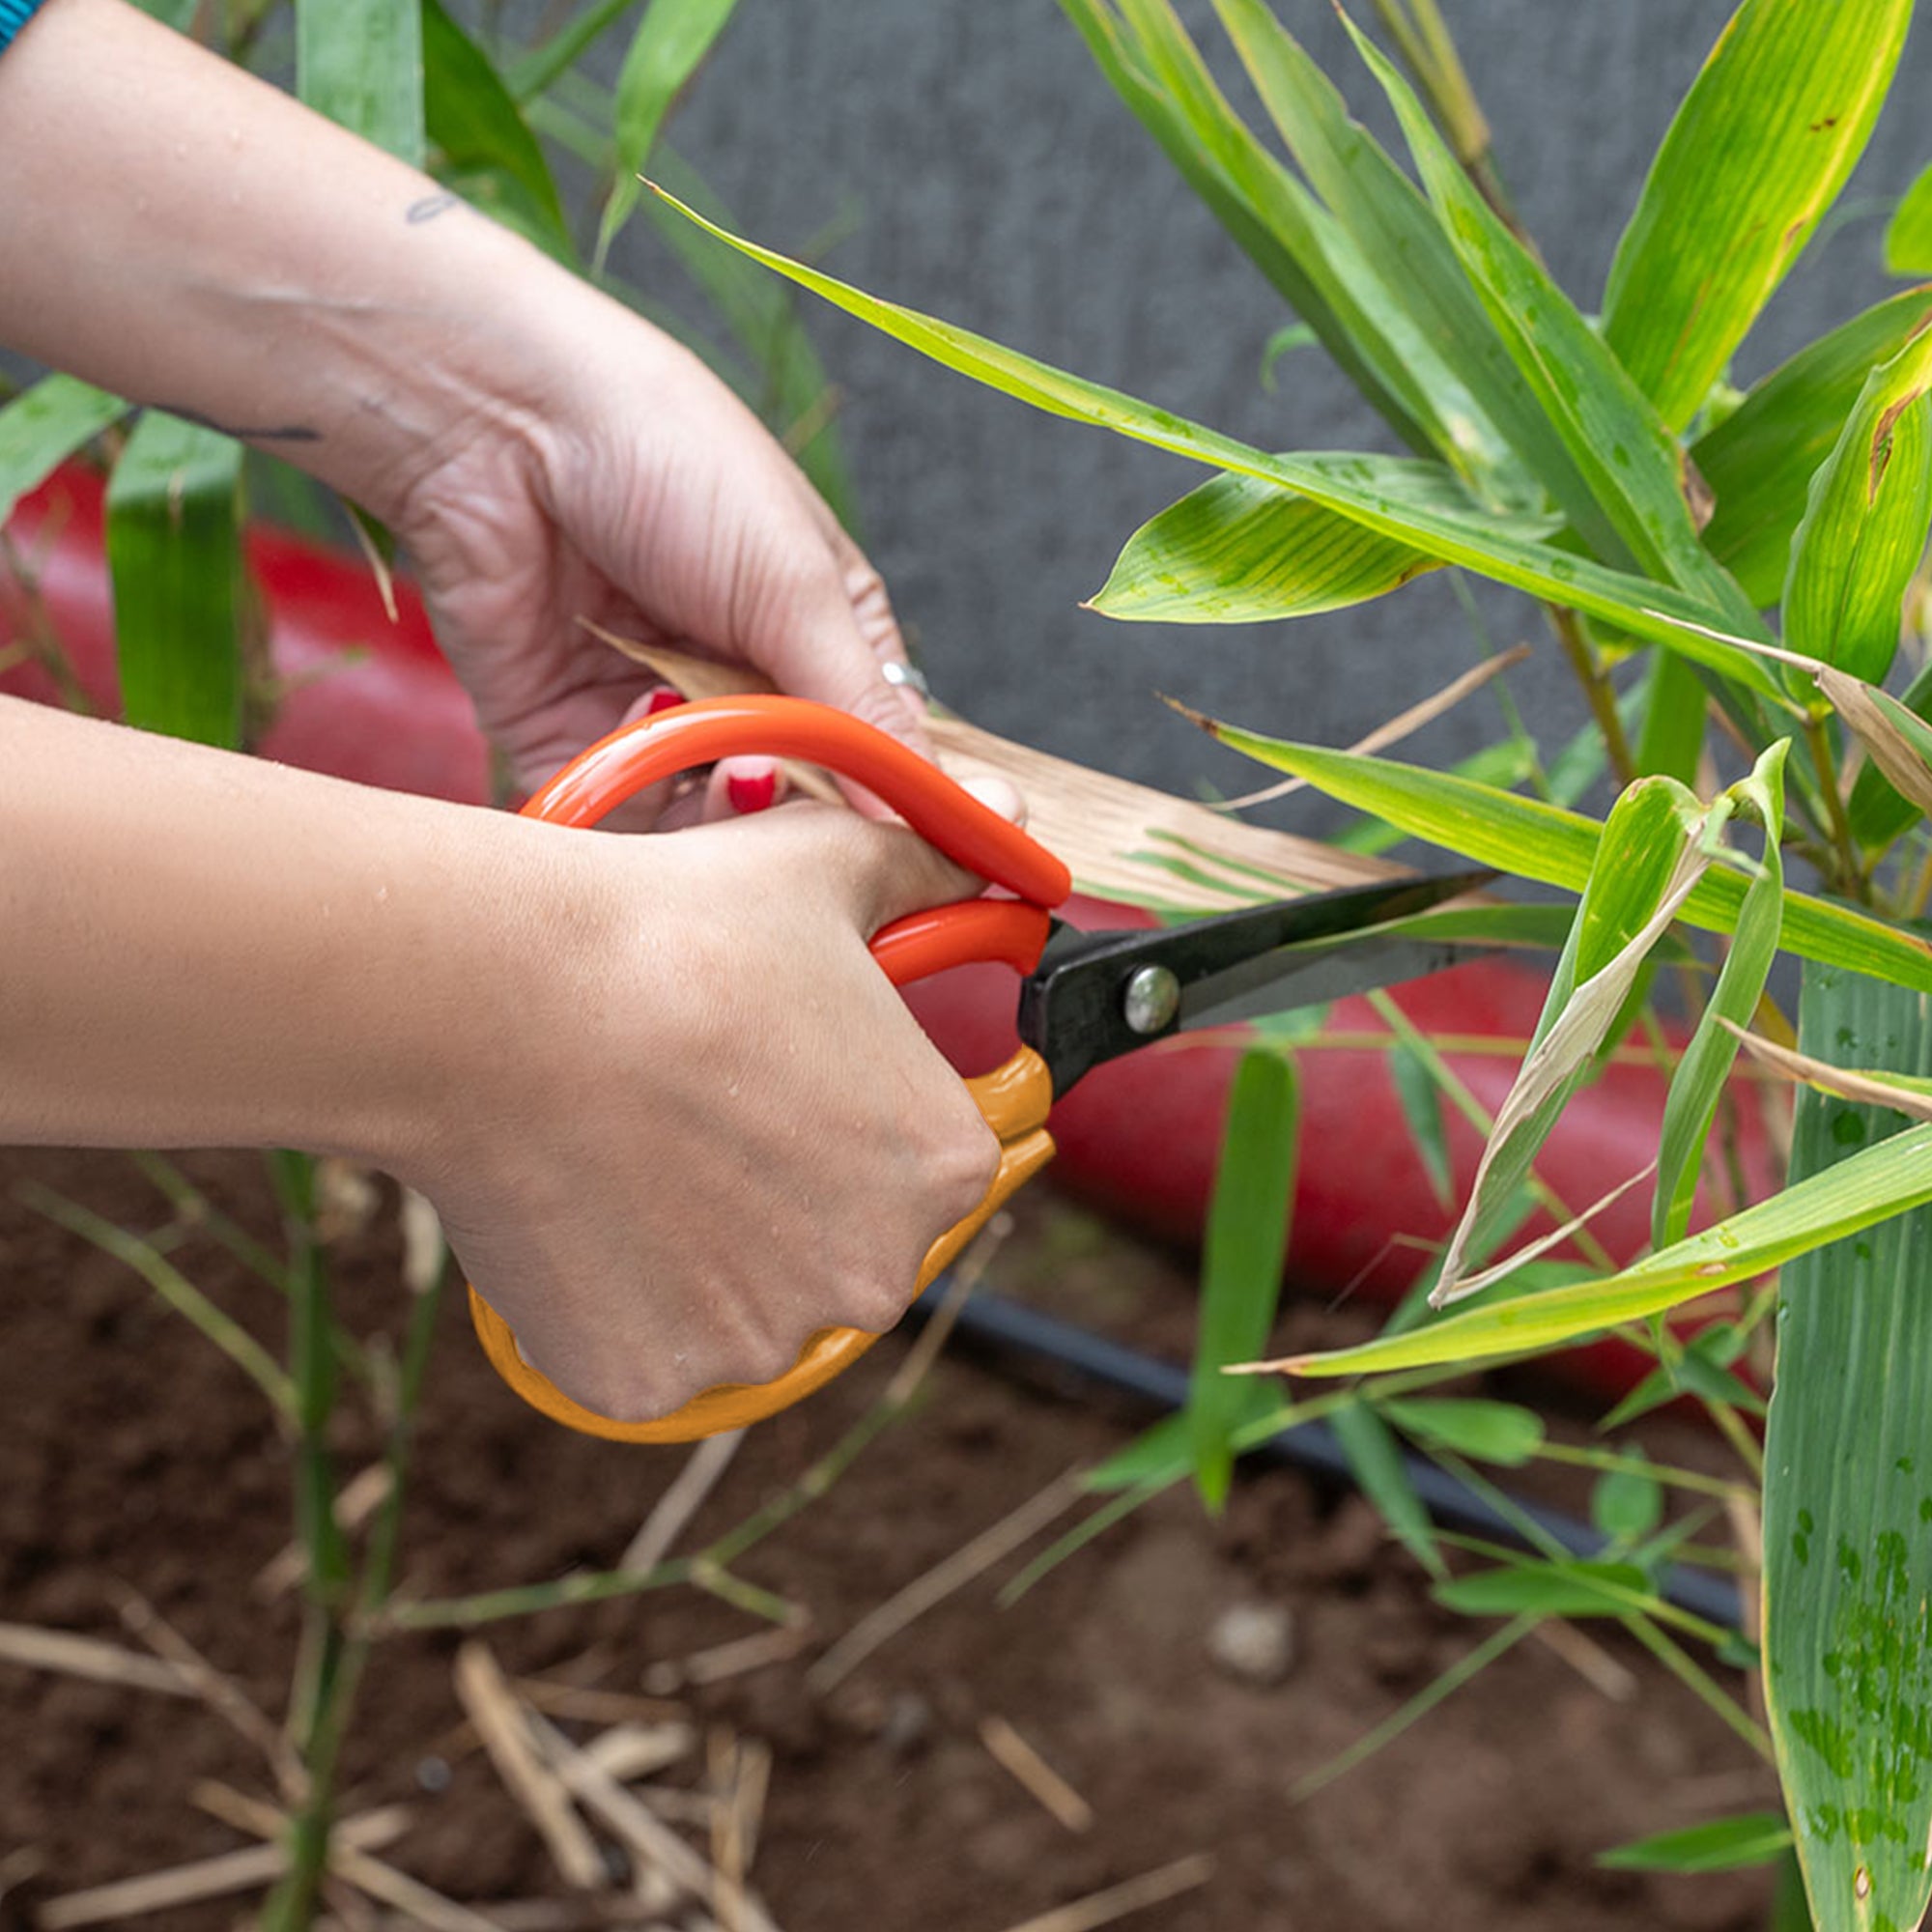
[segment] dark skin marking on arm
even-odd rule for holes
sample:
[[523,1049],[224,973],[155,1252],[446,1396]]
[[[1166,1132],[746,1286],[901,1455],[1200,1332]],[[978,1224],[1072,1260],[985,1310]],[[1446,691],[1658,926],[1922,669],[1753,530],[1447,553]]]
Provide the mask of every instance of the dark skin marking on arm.
[[255,442],[319,442],[324,440],[322,432],[311,426],[298,424],[281,425],[262,425],[233,424],[218,421],[197,411],[178,405],[158,404],[157,408],[185,421],[241,440]]
[[411,225],[418,225],[434,219],[459,205],[459,197],[450,192],[442,192],[420,198],[411,203],[405,213],[406,221]]

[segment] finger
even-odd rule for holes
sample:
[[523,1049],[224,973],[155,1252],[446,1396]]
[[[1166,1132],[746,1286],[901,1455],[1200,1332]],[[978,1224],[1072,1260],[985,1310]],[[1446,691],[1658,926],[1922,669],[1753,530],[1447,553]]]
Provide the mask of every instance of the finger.
[[[661,828],[671,798],[672,781],[668,780],[643,788],[607,814],[599,823],[604,830],[629,833],[647,832]],[[657,684],[630,703],[614,728],[625,728],[684,702],[682,695],[667,684]]]
[[790,790],[784,769],[775,760],[763,755],[744,754],[722,760],[705,773],[701,781],[668,805],[657,820],[656,829],[662,833],[687,830],[701,825],[714,825],[760,813],[784,801]]
[[927,707],[925,687],[911,664],[883,579],[842,527],[835,532],[834,545],[846,596],[857,627],[878,664],[880,671],[913,718],[918,742],[923,750]]
[[785,774],[774,758],[756,755],[739,755],[722,760],[714,769],[705,789],[703,810],[706,822],[752,815],[781,802],[786,793]]
[[[923,838],[907,829],[848,817],[842,827],[846,859],[843,879],[853,916],[868,937],[882,925],[906,914],[980,895],[986,881],[950,860]],[[974,778],[964,787],[991,809],[1018,823],[1021,801],[1010,785],[998,778]]]
[[810,567],[767,601],[746,642],[746,654],[785,692],[843,709],[929,756],[923,708],[904,689],[888,681],[882,666],[905,664],[905,648],[881,580],[861,553],[849,545],[818,551]]

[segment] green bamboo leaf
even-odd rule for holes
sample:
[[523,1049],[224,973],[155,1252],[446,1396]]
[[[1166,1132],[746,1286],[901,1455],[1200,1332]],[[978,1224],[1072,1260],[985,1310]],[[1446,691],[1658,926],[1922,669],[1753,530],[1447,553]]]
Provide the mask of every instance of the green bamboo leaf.
[[303,103],[418,168],[425,159],[423,31],[420,0],[296,0],[297,89]]
[[635,0],[597,0],[546,40],[511,65],[504,77],[511,96],[521,106],[544,92],[580,59],[584,52],[635,4]]
[[17,1195],[27,1206],[121,1263],[145,1280],[160,1300],[194,1325],[201,1335],[254,1381],[282,1420],[295,1420],[297,1396],[292,1382],[270,1353],[245,1329],[184,1274],[151,1242],[110,1222],[87,1208],[31,1179],[17,1183]]
[[1908,275],[1932,271],[1932,167],[1928,167],[1917,178],[1896,208],[1887,228],[1884,242],[1884,264],[1890,273]]
[[1588,1076],[1652,952],[1712,862],[1705,837],[1707,814],[1693,795],[1668,777],[1638,779],[1620,796],[1604,827],[1573,930],[1525,1057],[1492,1125],[1463,1214],[1450,1238],[1431,1303],[1439,1307],[1506,1273],[1507,1262],[1475,1275],[1473,1255],[1493,1247],[1496,1229],[1571,1096]]
[[1690,458],[1716,498],[1716,509],[1702,538],[1715,556],[1731,570],[1754,604],[1766,608],[1777,602],[1787,574],[1791,539],[1805,509],[1812,476],[1830,454],[1871,369],[1896,355],[1932,317],[1932,289],[1918,288],[1895,296],[1821,337],[1752,387],[1739,408],[1693,443]]
[[[1147,523],[1128,540],[1105,584],[1087,607],[1110,617],[1135,621],[1236,623],[1276,620],[1347,607],[1379,597],[1440,564],[1408,544],[1391,540],[1285,489],[1249,476],[1223,475],[1200,487]],[[1433,502],[1444,517],[1462,519],[1480,531],[1505,521],[1477,504],[1448,467],[1417,459],[1366,459],[1384,474],[1386,487],[1415,503]],[[1514,518],[1506,522],[1533,540],[1552,533],[1559,520]]]
[[1391,1080],[1396,1090],[1412,1145],[1424,1168],[1436,1200],[1446,1209],[1453,1206],[1452,1177],[1439,1090],[1428,1065],[1406,1042],[1398,1041],[1388,1049],[1387,1060]]
[[[1780,1274],[1777,1368],[1766,1440],[1764,1607],[1765,1692],[1777,1763],[1819,1932],[1917,1926],[1932,1895],[1925,1852],[1932,1822],[1932,1470],[1924,1424],[1932,1408],[1932,1304],[1922,1291],[1932,1214],[1899,1215],[1831,1245],[1815,1241]],[[1850,975],[1807,969],[1801,1004],[1800,1048],[1814,1056],[1831,1049],[1918,1076],[1932,1074],[1932,1027],[1923,1001]],[[1787,1201],[1913,1147],[1932,1126],[1898,1127],[1897,1117],[1804,1090],[1798,1097]]]
[[[1566,906],[1494,903],[1442,908],[1387,923],[1378,930],[1384,938],[1561,952],[1573,923],[1573,909]],[[1686,948],[1681,962],[1690,964],[1691,956]]]
[[[1446,768],[1450,774],[1507,792],[1532,783],[1540,769],[1530,746],[1512,738],[1485,748]],[[1396,827],[1374,817],[1359,817],[1328,840],[1339,849],[1364,856],[1381,856],[1402,843],[1405,835]],[[1548,795],[1573,801],[1584,787],[1564,794],[1551,781]],[[1601,734],[1593,721],[1587,730],[1601,742]],[[1560,948],[1562,937],[1560,931],[1553,943]]]
[[424,70],[423,105],[427,140],[439,153],[436,177],[569,266],[576,259],[569,227],[548,162],[536,139],[487,56],[451,18],[439,0],[420,0]]
[[1266,198],[1262,207],[1211,154],[1179,105],[1151,73],[1138,46],[1130,46],[1110,0],[1061,0],[1062,8],[1084,40],[1102,73],[1190,185],[1406,444],[1420,454],[1442,449],[1452,441],[1446,426],[1436,421],[1415,375],[1384,336],[1379,315],[1389,304],[1365,274],[1351,279],[1342,271],[1349,253],[1338,227],[1265,154],[1253,166]]
[[664,120],[733,14],[738,0],[650,0],[618,75],[615,119],[617,175],[600,223],[595,259],[601,268],[615,238],[636,206],[639,191],[639,176],[648,160]]
[[1208,1510],[1218,1513],[1225,1503],[1235,1459],[1234,1435],[1256,1410],[1255,1384],[1225,1375],[1226,1364],[1251,1360],[1264,1350],[1279,1299],[1295,1173],[1298,1110],[1294,1075],[1290,1060],[1269,1050],[1245,1053],[1236,1071],[1204,1243],[1201,1313],[1187,1403],[1188,1435],[1197,1488]]
[[1533,1409],[1486,1398],[1405,1397],[1381,1399],[1377,1406],[1384,1416],[1421,1444],[1500,1466],[1521,1466],[1532,1461],[1542,1448],[1547,1434],[1541,1417]]
[[1195,137],[1248,198],[1257,214],[1320,280],[1341,322],[1379,371],[1395,371],[1439,455],[1488,496],[1514,501],[1526,493],[1518,464],[1460,381],[1438,356],[1437,346],[1416,325],[1406,290],[1389,282],[1364,255],[1349,227],[1308,194],[1230,106],[1169,0],[1119,0],[1120,9],[1153,83],[1163,88]]
[[1290,1801],[1299,1804],[1375,1756],[1456,1691],[1464,1687],[1532,1631],[1542,1620],[1534,1615],[1518,1618],[1497,1629],[1472,1649],[1443,1670],[1427,1686],[1342,1751],[1297,1779],[1290,1788]]
[[1216,10],[1270,116],[1310,184],[1430,354],[1432,369],[1425,378],[1435,412],[1466,445],[1465,474],[1498,503],[1519,504],[1525,498],[1523,469],[1564,501],[1589,502],[1571,463],[1484,315],[1435,215],[1407,179],[1348,112],[1340,94],[1260,0],[1216,0]]
[[1640,568],[1727,611],[1727,627],[1748,637],[1762,631],[1756,611],[1699,541],[1687,498],[1681,451],[1650,401],[1540,264],[1499,218],[1441,139],[1421,101],[1380,52],[1351,27],[1356,44],[1391,100],[1427,189],[1488,315],[1583,481],[1588,497],[1557,494],[1577,528],[1606,562],[1634,558]]
[[1596,1528],[1611,1543],[1625,1548],[1638,1544],[1657,1530],[1662,1520],[1664,1498],[1661,1483],[1645,1470],[1627,1466],[1604,1472],[1592,1488],[1591,1518]]
[[1803,0],[1745,0],[1719,40],[1657,154],[1635,213],[1613,260],[1603,306],[1605,341],[1671,427],[1687,426],[1739,343],[1839,191],[1866,143],[1890,80],[1911,16],[1911,0],[1864,0],[1858,6],[1813,6]]
[[1507,529],[1477,529],[1392,488],[1378,459],[1343,454],[1272,456],[1115,390],[1080,379],[928,315],[868,296],[808,266],[735,237],[666,195],[665,200],[719,239],[943,364],[1052,414],[1104,428],[1210,467],[1280,484],[1366,526],[1443,559],[1611,620],[1635,636],[1664,643],[1766,696],[1777,696],[1776,682],[1752,654],[1726,640],[1728,614],[1697,597],[1511,534]]
[[[1101,589],[1087,606],[1105,616],[1133,621],[1233,623],[1267,621],[1339,609],[1372,600],[1436,567],[1439,561],[1253,476],[1221,476],[1194,491],[1142,526],[1129,540]],[[1435,467],[1409,459],[1419,469]]]
[[1308,324],[1297,323],[1281,327],[1272,333],[1264,348],[1260,371],[1260,381],[1264,391],[1271,394],[1277,392],[1276,368],[1281,359],[1293,351],[1315,344],[1320,340]]
[[1785,901],[1780,843],[1783,826],[1783,768],[1790,741],[1780,740],[1761,756],[1751,776],[1729,793],[1764,827],[1764,857],[1752,864],[1732,944],[1690,1044],[1673,1071],[1662,1121],[1652,1219],[1652,1244],[1663,1248],[1687,1232],[1702,1164],[1703,1151],[1738,1050],[1736,1037],[1721,1022],[1747,1023],[1755,1010],[1779,942]]
[[242,686],[241,625],[243,569],[240,533],[242,445],[210,430],[151,410],[137,424],[111,477],[106,499],[106,547],[113,585],[117,656],[124,714],[128,724],[230,749],[241,743]]
[[[1508,873],[1580,893],[1589,875],[1602,828],[1599,822],[1574,811],[1445,773],[1268,737],[1211,720],[1196,718],[1217,740],[1267,765],[1304,779],[1332,798],[1385,820],[1406,834]],[[1786,890],[1781,945],[1791,952],[1932,992],[1932,943],[1849,907]],[[1725,869],[1708,872],[1682,910],[1685,921],[1705,930],[1733,931],[1746,895],[1745,880]]]
[[1635,769],[1639,775],[1661,774],[1692,784],[1704,748],[1707,705],[1705,689],[1694,666],[1673,653],[1657,653],[1645,687],[1641,729],[1634,748]]
[[[653,196],[648,211],[654,226],[749,356],[757,375],[746,397],[782,440],[846,530],[857,531],[857,499],[838,433],[834,386],[800,319],[794,293],[736,251],[718,242]],[[660,140],[653,165],[659,177],[679,198],[724,227],[730,217],[705,182],[669,145]],[[820,426],[800,438],[795,432],[815,419]]]
[[[1868,851],[1882,851],[1918,820],[1925,809],[1891,781],[1875,755],[1861,768],[1848,802],[1848,821],[1856,840]],[[1920,669],[1893,704],[1923,727],[1932,718],[1932,662]],[[1909,734],[1904,721],[1888,710],[1885,715],[1897,730],[1904,747],[1916,753],[1916,765],[1908,765],[1907,776],[1922,775],[1920,797],[1932,795],[1932,731],[1927,731],[1923,740]]]
[[1437,1584],[1432,1593],[1446,1608],[1470,1616],[1626,1616],[1655,1596],[1643,1572],[1629,1564],[1578,1561],[1543,1564],[1512,1564]]
[[1738,1815],[1659,1834],[1601,1853],[1596,1862],[1613,1869],[1694,1874],[1747,1868],[1773,1863],[1792,1842],[1792,1834],[1782,1815],[1775,1812],[1756,1812]]
[[1833,450],[1812,480],[1804,514],[1794,535],[1783,601],[1786,647],[1876,684],[1884,678],[1898,646],[1903,597],[1924,549],[1932,508],[1932,408],[1925,395],[1932,383],[1932,329],[1927,329],[1869,375]]
[[95,437],[112,427],[128,410],[126,402],[61,373],[43,378],[0,408],[0,526],[10,518],[20,497],[37,488],[57,466]]
[[1360,1490],[1380,1515],[1390,1531],[1433,1577],[1446,1578],[1446,1567],[1435,1543],[1431,1520],[1407,1472],[1400,1445],[1386,1424],[1365,1401],[1356,1400],[1340,1406],[1327,1418]]
[[1193,1466],[1190,1418],[1184,1409],[1160,1418],[1122,1448],[1084,1474],[1083,1483],[1088,1490],[1104,1492],[1134,1489],[1150,1483],[1168,1483],[1182,1479]]
[[135,4],[143,11],[181,33],[189,33],[202,0],[135,0]]
[[1325,1353],[1298,1356],[1261,1366],[1314,1378],[1483,1360],[1505,1354],[1544,1350],[1629,1321],[1663,1314],[1717,1290],[1757,1277],[1810,1252],[1932,1202],[1932,1124],[1922,1124],[1858,1151],[1835,1168],[1801,1179],[1780,1192],[1611,1276],[1474,1308],[1393,1337]]
[[1672,1401],[1688,1395],[1759,1414],[1765,1406],[1761,1397],[1729,1369],[1745,1344],[1735,1323],[1712,1322],[1687,1340],[1679,1359],[1647,1374],[1598,1424],[1599,1433],[1610,1433]]

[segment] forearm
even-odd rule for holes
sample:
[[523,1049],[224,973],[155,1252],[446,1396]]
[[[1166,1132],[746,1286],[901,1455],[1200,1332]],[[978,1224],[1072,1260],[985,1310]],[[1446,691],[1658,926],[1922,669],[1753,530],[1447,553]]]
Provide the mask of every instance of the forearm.
[[48,0],[0,64],[0,341],[135,399],[206,420],[276,449],[387,517],[395,514],[411,490],[485,413],[541,410],[552,338],[593,293],[416,173],[118,0]]
[[520,958],[536,957],[544,908],[569,902],[570,836],[502,816],[368,789],[0,698],[0,1144],[285,1145],[346,1152],[407,1171],[422,1156],[426,1126],[475,1110],[474,1083],[456,1100],[461,1058],[531,1018],[526,997],[507,995]]

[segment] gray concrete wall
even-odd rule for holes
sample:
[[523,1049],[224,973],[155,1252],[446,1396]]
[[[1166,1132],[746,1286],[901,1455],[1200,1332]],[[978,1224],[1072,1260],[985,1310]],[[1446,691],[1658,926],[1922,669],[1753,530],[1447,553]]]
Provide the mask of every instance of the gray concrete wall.
[[[1270,447],[1388,448],[1389,437],[1317,349],[1285,360],[1274,395],[1256,380],[1263,344],[1286,319],[1282,305],[1111,93],[1052,0],[747,0],[671,128],[673,140],[712,180],[753,237],[797,248],[851,202],[858,224],[826,264],[838,274]],[[1219,630],[1119,625],[1079,610],[1136,524],[1202,479],[1192,466],[999,398],[814,303],[810,329],[846,398],[843,420],[869,543],[940,691],[981,724],[1094,763],[1185,790],[1199,780],[1245,790],[1255,768],[1221,754],[1152,701],[1156,689],[1269,731],[1345,743],[1470,663],[1481,647],[1443,576],[1358,611],[1290,624]],[[1591,309],[1651,154],[1730,8],[1725,0],[1448,0],[1447,12],[1492,123],[1503,176],[1563,286]],[[1813,248],[1740,358],[1747,378],[1889,288],[1878,268],[1882,198],[1902,192],[1931,150],[1914,107],[1932,70],[1932,41],[1920,34],[1845,206],[1851,217]],[[1552,742],[1583,715],[1533,606],[1503,594],[1482,602],[1495,642],[1532,641],[1537,657],[1513,678],[1522,707]],[[1327,0],[1277,0],[1279,12],[1385,138],[1393,130]],[[1416,745],[1430,758],[1458,755],[1496,734],[1495,701],[1485,695]],[[621,266],[660,286],[671,271],[641,239],[625,237]],[[1215,41],[1208,7],[1182,0],[1206,44]]]

